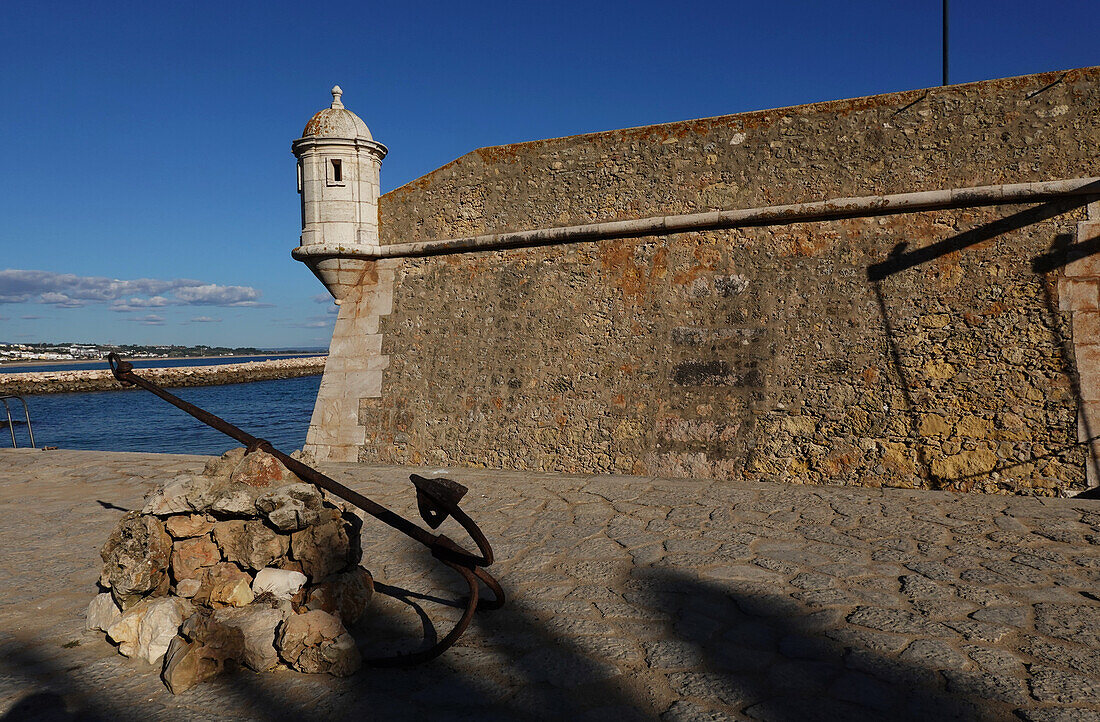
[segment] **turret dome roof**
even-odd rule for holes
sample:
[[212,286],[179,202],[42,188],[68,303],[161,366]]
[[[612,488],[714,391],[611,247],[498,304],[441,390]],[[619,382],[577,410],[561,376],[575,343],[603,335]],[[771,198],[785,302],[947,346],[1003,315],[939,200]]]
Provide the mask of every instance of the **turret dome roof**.
[[342,90],[338,85],[332,88],[333,101],[330,107],[321,110],[312,117],[303,130],[302,137],[328,137],[369,140],[374,140],[364,121],[355,114],[344,108],[341,100]]

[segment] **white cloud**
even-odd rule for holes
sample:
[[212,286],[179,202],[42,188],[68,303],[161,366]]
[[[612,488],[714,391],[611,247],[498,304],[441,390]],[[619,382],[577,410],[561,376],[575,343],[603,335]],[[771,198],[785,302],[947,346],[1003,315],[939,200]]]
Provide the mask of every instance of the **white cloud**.
[[126,299],[120,299],[113,302],[109,309],[116,312],[129,312],[152,308],[164,307],[173,304],[167,297],[157,295],[147,298],[133,297]]
[[221,323],[222,319],[218,318],[214,318],[206,316],[198,316],[190,319],[189,323]]
[[185,286],[202,285],[200,281],[184,279],[167,280],[147,279],[122,280],[91,276],[81,276],[44,271],[15,269],[0,270],[0,303],[17,303],[30,301],[36,296],[49,293],[56,293],[49,302],[62,303],[69,301],[103,302],[120,298],[128,294],[154,295]]
[[131,320],[143,325],[160,326],[165,324],[165,319],[161,316],[153,314],[150,314],[145,316],[133,318]]
[[254,306],[259,305],[256,300],[260,297],[260,292],[254,288],[243,286],[221,286],[214,284],[203,284],[176,289],[174,295],[184,303],[190,305],[243,306]]
[[254,307],[271,306],[258,302],[262,292],[249,286],[227,286],[190,279],[142,279],[124,280],[101,277],[18,269],[0,270],[0,303],[41,303],[64,308],[77,308],[92,303],[111,303],[111,311],[126,312],[169,306],[203,306]]
[[83,306],[86,302],[72,298],[63,293],[53,292],[47,292],[40,295],[40,302],[46,304],[55,305],[62,308],[78,308]]

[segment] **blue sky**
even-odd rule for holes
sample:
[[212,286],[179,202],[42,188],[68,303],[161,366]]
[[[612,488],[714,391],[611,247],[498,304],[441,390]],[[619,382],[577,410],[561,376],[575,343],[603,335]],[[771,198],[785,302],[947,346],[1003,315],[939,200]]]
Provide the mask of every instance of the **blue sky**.
[[[0,341],[79,341],[269,346],[327,346],[334,316],[323,288],[303,265],[289,258],[300,228],[291,143],[314,112],[328,104],[331,85],[341,84],[346,103],[390,150],[382,169],[383,191],[393,189],[477,147],[938,85],[940,81],[940,2],[598,2],[362,2],[310,4],[275,2],[56,2],[0,3],[0,129],[5,156],[0,175]],[[1094,0],[1030,1],[953,0],[951,21],[952,83],[1100,64],[1100,24]]]

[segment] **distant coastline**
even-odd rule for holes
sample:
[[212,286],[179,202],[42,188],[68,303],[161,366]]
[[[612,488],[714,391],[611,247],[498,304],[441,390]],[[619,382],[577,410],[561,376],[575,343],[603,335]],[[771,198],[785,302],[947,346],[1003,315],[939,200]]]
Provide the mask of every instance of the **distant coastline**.
[[[311,352],[304,352],[243,354],[237,354],[206,356],[177,356],[129,358],[126,360],[153,363],[161,361],[200,360],[233,359],[253,359],[258,358],[269,359],[273,357],[278,357],[282,359],[327,356],[325,351]],[[0,368],[15,366],[63,366],[94,363],[101,361],[105,369],[107,366],[106,356],[101,359],[92,358],[52,360],[48,359],[0,359]]]
[[[323,373],[327,355],[202,366],[154,367],[135,369],[140,375],[164,387],[208,386],[300,377]],[[0,394],[30,395],[113,390],[123,390],[104,363],[104,369],[61,371],[6,373],[0,375]],[[147,361],[155,361],[159,359],[141,359]]]

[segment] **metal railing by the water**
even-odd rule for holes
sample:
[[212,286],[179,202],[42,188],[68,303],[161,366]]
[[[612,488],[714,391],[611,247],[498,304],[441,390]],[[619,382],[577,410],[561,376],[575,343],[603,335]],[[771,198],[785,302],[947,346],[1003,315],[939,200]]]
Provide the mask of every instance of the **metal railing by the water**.
[[0,401],[4,406],[7,419],[7,424],[11,435],[12,445],[13,448],[18,448],[18,444],[15,432],[13,419],[8,401],[14,399],[19,401],[23,404],[26,425],[31,448],[36,448],[28,405],[25,400],[21,396],[13,395],[0,395]]

